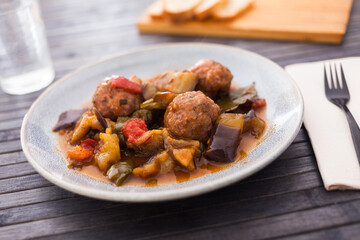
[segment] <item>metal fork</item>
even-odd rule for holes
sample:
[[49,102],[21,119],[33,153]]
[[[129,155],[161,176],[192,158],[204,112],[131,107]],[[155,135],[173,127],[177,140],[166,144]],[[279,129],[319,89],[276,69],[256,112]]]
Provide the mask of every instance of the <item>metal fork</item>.
[[[341,77],[341,87],[340,82],[338,76],[336,66],[334,63],[334,67],[335,71],[333,74],[332,68],[330,63],[329,65],[331,84],[331,88],[329,85],[328,79],[326,71],[326,67],[324,64],[324,72],[325,92],[327,99],[334,104],[340,108],[345,112],[347,118],[351,133],[358,160],[360,161],[360,129],[350,111],[346,105],[350,98],[349,90],[347,86],[343,69],[340,63]],[[333,75],[335,75],[336,81],[336,85],[334,80]]]

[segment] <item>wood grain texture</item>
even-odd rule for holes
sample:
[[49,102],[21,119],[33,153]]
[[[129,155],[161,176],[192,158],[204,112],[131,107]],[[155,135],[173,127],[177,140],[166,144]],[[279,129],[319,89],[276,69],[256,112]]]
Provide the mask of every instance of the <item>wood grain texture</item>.
[[146,12],[138,19],[138,27],[141,32],[148,33],[154,33],[184,35],[228,37],[253,38],[257,38],[304,41],[315,42],[340,43],[346,31],[349,15],[351,10],[352,0],[334,0],[330,1],[324,0],[304,0],[300,1],[294,0],[256,0],[251,8],[234,20],[229,22],[220,22],[215,20],[201,21],[193,21],[180,24],[175,24],[163,19],[154,19]]
[[[22,119],[32,103],[42,91],[22,96],[10,96],[0,91],[0,239],[24,239],[28,238],[59,239],[267,239],[272,238],[295,239],[359,239],[360,227],[360,191],[328,192],[324,190],[310,142],[305,128],[302,127],[297,137],[288,149],[269,166],[256,174],[242,181],[217,191],[183,200],[144,204],[115,203],[86,198],[59,188],[53,185],[35,172],[26,160],[21,148],[19,137]],[[293,42],[275,42],[259,40],[198,37],[140,34],[136,27],[136,20],[153,0],[128,1],[124,0],[104,0],[100,2],[95,0],[64,0],[60,1],[40,0],[51,52],[56,72],[56,80],[78,67],[96,60],[104,56],[152,44],[171,42],[205,42],[225,44],[253,51],[271,59],[282,66],[294,63],[360,55],[360,1],[354,1],[347,32],[341,45],[320,44]]]

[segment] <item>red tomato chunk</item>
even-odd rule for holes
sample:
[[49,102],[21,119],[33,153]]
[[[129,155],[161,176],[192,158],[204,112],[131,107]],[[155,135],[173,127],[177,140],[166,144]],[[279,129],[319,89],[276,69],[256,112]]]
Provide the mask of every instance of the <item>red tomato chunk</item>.
[[123,89],[131,93],[142,93],[142,90],[140,85],[127,79],[127,78],[120,76],[119,77],[113,78],[111,80],[111,85],[115,87]]
[[121,131],[123,131],[122,132],[128,140],[128,142],[133,143],[144,134],[148,130],[144,120],[139,118],[138,119],[130,120],[125,122],[123,127]]
[[93,151],[94,151],[95,147],[97,143],[98,142],[92,139],[88,139],[81,141],[81,142],[80,146],[88,150]]

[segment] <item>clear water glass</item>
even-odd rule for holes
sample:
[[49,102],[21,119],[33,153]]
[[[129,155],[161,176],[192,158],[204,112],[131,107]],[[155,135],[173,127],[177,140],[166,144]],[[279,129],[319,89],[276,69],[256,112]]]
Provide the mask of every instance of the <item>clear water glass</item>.
[[44,25],[42,20],[38,0],[0,0],[0,84],[3,91],[10,94],[14,94],[18,95],[33,92],[41,89],[49,85],[53,80],[55,75],[50,56],[47,42],[44,30]]

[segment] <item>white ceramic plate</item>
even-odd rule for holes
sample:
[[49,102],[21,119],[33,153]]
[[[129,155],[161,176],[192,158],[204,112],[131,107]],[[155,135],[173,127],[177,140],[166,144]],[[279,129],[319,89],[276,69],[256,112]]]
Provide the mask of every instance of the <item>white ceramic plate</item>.
[[[34,102],[24,119],[21,131],[21,141],[23,150],[28,160],[41,175],[51,182],[67,190],[90,197],[101,199],[116,201],[147,202],[183,198],[211,191],[228,185],[245,178],[268,165],[282,153],[291,143],[297,134],[301,126],[303,114],[303,102],[301,94],[295,83],[283,69],[269,60],[256,54],[237,48],[213,44],[197,43],[181,44],[168,44],[152,46],[106,58],[95,63],[81,68],[69,74],[52,85]],[[233,84],[243,86],[255,82],[259,97],[267,98],[267,117],[270,123],[265,140],[245,157],[247,164],[237,163],[231,167],[215,173],[206,175],[193,180],[181,183],[155,187],[138,187],[134,186],[118,187],[95,180],[67,168],[67,163],[64,155],[59,149],[56,135],[51,130],[57,121],[59,114],[64,111],[78,107],[91,98],[100,80],[107,76],[115,74],[129,77],[135,74],[143,80],[169,70],[183,70],[196,63],[200,59],[212,59],[219,62],[228,67],[234,76]]]

